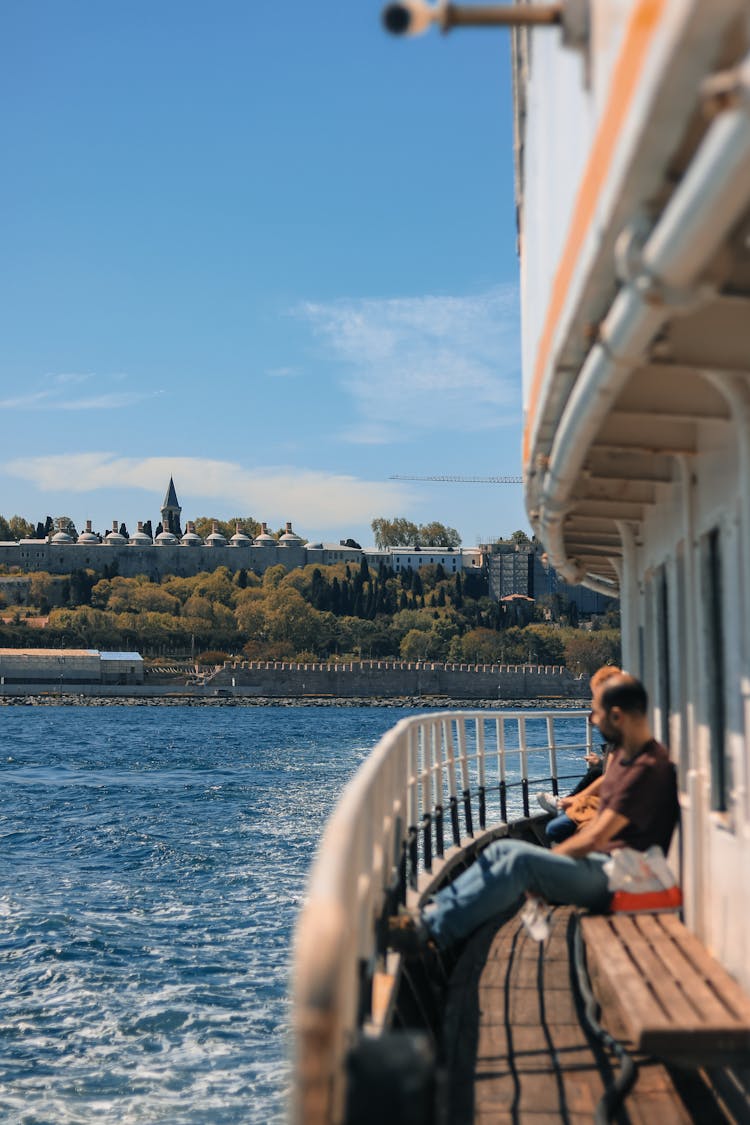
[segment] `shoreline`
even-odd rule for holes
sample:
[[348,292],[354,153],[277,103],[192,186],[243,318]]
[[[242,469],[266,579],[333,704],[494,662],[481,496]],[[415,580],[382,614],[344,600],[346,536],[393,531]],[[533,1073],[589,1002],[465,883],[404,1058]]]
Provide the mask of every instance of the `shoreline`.
[[451,710],[530,710],[579,709],[590,706],[588,698],[569,698],[555,697],[531,699],[460,699],[430,696],[368,697],[332,697],[328,696],[274,697],[245,696],[217,697],[172,694],[168,696],[94,696],[75,693],[0,695],[0,707],[7,706],[160,707],[186,706],[191,707],[334,707],[347,708],[368,707]]

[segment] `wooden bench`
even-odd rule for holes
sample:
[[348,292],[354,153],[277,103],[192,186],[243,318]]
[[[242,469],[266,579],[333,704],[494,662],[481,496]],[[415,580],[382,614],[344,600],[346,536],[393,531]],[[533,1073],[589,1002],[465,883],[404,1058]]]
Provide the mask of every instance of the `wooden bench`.
[[626,1038],[640,1052],[687,1065],[735,1062],[740,1058],[750,1062],[750,998],[673,913],[649,914],[586,916],[581,918],[589,975],[610,1030],[616,1038]]

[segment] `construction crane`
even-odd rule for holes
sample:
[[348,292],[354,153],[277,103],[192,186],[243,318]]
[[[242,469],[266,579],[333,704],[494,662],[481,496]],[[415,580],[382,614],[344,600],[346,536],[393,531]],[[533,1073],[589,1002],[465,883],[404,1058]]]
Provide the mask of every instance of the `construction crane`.
[[444,475],[417,476],[398,474],[393,474],[388,479],[407,481],[429,481],[453,483],[519,484],[523,484],[523,477],[507,475],[482,477],[476,476]]

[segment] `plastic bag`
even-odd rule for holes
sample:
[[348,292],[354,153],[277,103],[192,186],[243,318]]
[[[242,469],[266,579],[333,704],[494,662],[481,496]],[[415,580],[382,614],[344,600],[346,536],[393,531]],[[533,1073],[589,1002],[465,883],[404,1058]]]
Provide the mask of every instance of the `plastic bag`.
[[644,852],[626,847],[616,850],[604,864],[603,869],[608,878],[608,886],[611,891],[623,891],[633,894],[640,894],[664,890],[675,886],[676,880],[660,847],[653,846]]
[[602,866],[608,877],[609,889],[613,892],[609,908],[612,913],[636,913],[645,912],[658,913],[679,911],[682,906],[682,893],[661,849],[656,845],[643,852],[626,847],[617,851]]

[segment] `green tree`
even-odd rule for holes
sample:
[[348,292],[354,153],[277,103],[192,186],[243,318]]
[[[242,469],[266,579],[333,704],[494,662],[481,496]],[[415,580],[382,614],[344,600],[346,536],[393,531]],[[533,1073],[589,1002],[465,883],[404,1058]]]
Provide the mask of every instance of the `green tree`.
[[10,532],[10,538],[18,540],[25,538],[33,538],[35,535],[35,525],[22,517],[15,515],[8,521],[8,525]]
[[417,525],[402,517],[396,517],[392,519],[378,518],[372,520],[371,525],[377,548],[382,550],[387,547],[412,545],[416,544],[418,533]]
[[620,653],[620,635],[618,631],[612,630],[589,631],[579,629],[575,630],[566,630],[564,641],[564,653],[565,663],[569,671],[575,674],[583,673],[590,676],[598,667],[607,664],[619,665],[621,660]]
[[[76,527],[72,519],[68,516],[63,516],[55,517],[53,524],[55,532],[63,532],[69,535],[73,538],[77,538],[77,532]],[[32,526],[25,523],[27,521],[21,521],[27,526]]]
[[421,547],[447,547],[458,548],[461,544],[461,538],[457,530],[435,521],[419,526],[418,541]]
[[461,545],[461,538],[457,531],[435,521],[420,526],[400,516],[389,519],[379,517],[370,522],[377,548],[381,550],[387,547],[409,546],[432,547],[443,546],[456,548]]

